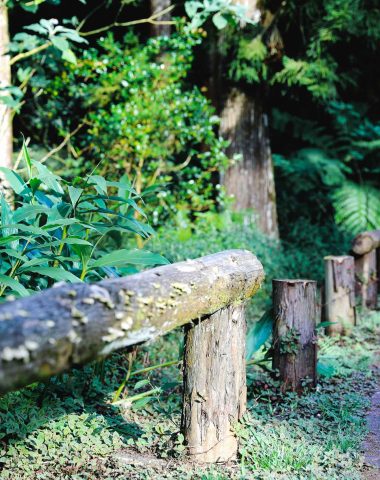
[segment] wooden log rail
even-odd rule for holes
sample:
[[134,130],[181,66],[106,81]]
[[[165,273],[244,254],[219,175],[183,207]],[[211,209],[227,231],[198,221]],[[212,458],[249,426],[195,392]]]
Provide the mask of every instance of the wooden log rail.
[[145,342],[181,326],[187,325],[184,359],[184,402],[182,420],[183,429],[190,453],[199,462],[225,461],[236,455],[237,445],[232,432],[232,423],[238,420],[244,411],[246,402],[245,369],[245,333],[244,302],[255,294],[264,278],[263,266],[251,252],[243,250],[230,250],[197,259],[160,267],[127,277],[105,280],[95,284],[76,283],[71,285],[61,284],[37,294],[0,305],[0,390],[2,394],[86,363],[120,349]]
[[355,273],[356,279],[355,288],[356,294],[361,297],[363,307],[372,309],[376,309],[377,305],[378,288],[379,266],[378,254],[380,249],[380,230],[374,230],[361,233],[354,238],[352,245],[352,250],[355,256]]

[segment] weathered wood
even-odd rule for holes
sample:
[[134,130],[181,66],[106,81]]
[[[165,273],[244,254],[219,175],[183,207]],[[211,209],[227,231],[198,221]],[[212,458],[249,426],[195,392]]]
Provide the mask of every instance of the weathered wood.
[[317,285],[315,281],[309,280],[303,280],[275,279],[273,283],[273,313],[274,317],[273,338],[273,368],[279,371],[280,380],[282,384],[281,388],[283,392],[288,390],[301,392],[306,381],[310,387],[316,385],[316,368],[317,350],[315,333],[317,312],[316,297]]
[[191,321],[211,314],[227,306],[251,297],[259,287],[263,277],[263,266],[252,253],[242,250],[230,250],[198,259],[160,267],[127,277],[107,280],[91,285],[82,283],[58,286],[33,296],[0,305],[0,393],[5,392],[48,377],[116,350],[146,341]]
[[380,230],[375,230],[373,231],[369,231],[363,232],[357,235],[354,239],[352,245],[352,251],[357,255],[363,255],[368,253],[375,249],[380,247]]
[[238,445],[236,437],[233,432],[233,423],[240,419],[246,408],[245,338],[246,332],[246,325],[244,313],[244,305],[226,307],[202,321],[196,322],[192,325],[186,326],[186,336],[184,356],[184,376],[182,429],[191,459],[197,462],[204,463],[224,462],[236,458]]
[[330,334],[349,334],[356,321],[355,302],[355,275],[354,258],[351,256],[326,256],[325,259],[325,321],[334,323],[328,327],[326,331]]
[[369,252],[355,258],[355,292],[361,299],[362,305],[364,308],[375,309],[377,308],[378,284],[377,261],[377,250],[374,249]]
[[231,159],[235,155],[240,154],[242,158],[229,167],[222,179],[228,195],[232,195],[234,199],[233,208],[238,211],[252,211],[251,219],[256,222],[262,231],[272,237],[278,237],[278,226],[274,177],[272,157],[269,139],[268,124],[268,119],[263,106],[263,96],[258,93],[253,96],[235,88],[229,92],[221,113],[220,134],[230,142],[226,152]]

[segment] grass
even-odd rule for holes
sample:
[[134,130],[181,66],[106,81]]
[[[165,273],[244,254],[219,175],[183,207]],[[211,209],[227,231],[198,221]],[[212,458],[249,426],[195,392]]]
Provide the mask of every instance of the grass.
[[[365,412],[369,405],[369,399],[379,379],[375,370],[371,367],[380,336],[380,314],[366,315],[349,339],[320,337],[320,361],[327,376],[321,378],[317,388],[302,397],[292,394],[282,395],[275,380],[255,366],[248,367],[248,410],[243,419],[235,428],[240,441],[239,462],[228,466],[212,467],[202,469],[186,462],[182,436],[179,431],[180,417],[181,371],[176,365],[132,376],[122,396],[134,396],[160,386],[163,392],[157,397],[142,397],[130,407],[110,405],[110,401],[125,377],[128,367],[127,362],[135,355],[117,354],[107,360],[104,365],[90,366],[53,379],[45,385],[39,384],[7,395],[0,400],[0,479],[146,479],[154,477],[158,479],[188,479],[219,480],[232,478],[241,479],[359,479],[362,466],[360,445],[366,433]],[[133,370],[175,359],[173,352],[180,348],[179,335],[174,333],[139,350],[131,369]],[[129,456],[128,464],[118,460],[120,450]]]

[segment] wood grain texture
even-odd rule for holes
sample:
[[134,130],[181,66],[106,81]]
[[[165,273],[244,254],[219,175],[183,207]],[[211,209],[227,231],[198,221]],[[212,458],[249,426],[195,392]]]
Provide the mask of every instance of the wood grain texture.
[[3,393],[67,370],[76,365],[83,364],[122,348],[147,341],[194,320],[211,314],[229,305],[240,302],[254,295],[260,285],[264,275],[262,265],[252,253],[242,250],[230,250],[201,258],[156,268],[128,277],[106,280],[92,285],[81,283],[70,285],[64,284],[35,295],[0,305],[0,392]]
[[351,256],[329,256],[325,258],[325,320],[333,323],[326,329],[330,335],[341,334],[349,334],[356,322],[355,299],[355,273],[354,258]]
[[300,392],[303,390],[303,385],[306,379],[315,387],[316,381],[316,369],[317,353],[315,329],[317,312],[316,299],[317,282],[310,280],[303,280],[275,279],[273,283],[273,313],[274,317],[273,336],[273,368],[279,371],[280,380],[282,384],[281,388],[283,392],[288,390]]
[[240,419],[246,408],[246,383],[245,350],[246,323],[244,313],[244,305],[228,307],[217,312],[206,319],[186,327],[186,336],[184,356],[184,376],[182,429],[191,459],[200,463],[207,463],[224,462],[236,458],[238,445],[236,437],[233,432],[233,424]]

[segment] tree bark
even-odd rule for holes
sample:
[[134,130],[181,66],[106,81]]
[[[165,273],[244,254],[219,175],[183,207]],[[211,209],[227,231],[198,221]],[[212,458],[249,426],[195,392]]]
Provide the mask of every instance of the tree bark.
[[223,181],[228,195],[233,195],[234,201],[233,208],[237,211],[247,210],[252,211],[252,215],[248,217],[251,221],[255,221],[263,232],[272,237],[278,238],[278,226],[273,165],[268,132],[268,118],[264,112],[261,98],[257,96],[251,96],[233,87],[229,93],[224,107],[221,113],[221,120],[220,131],[222,136],[231,142],[226,152],[231,159],[236,154],[241,155],[241,159],[236,161],[227,171],[224,176]]
[[325,258],[325,321],[334,323],[326,329],[330,335],[339,334],[349,334],[356,322],[355,301],[355,273],[354,258],[351,256],[329,256]]
[[95,284],[78,283],[70,285],[61,285],[32,296],[0,305],[0,394],[48,377],[106,355],[118,349],[138,344],[164,334],[195,319],[210,315],[225,307],[242,301],[254,295],[263,279],[263,267],[253,254],[244,250],[230,250],[198,259],[160,267],[127,277],[105,280]]
[[[0,7],[0,87],[3,88],[11,86],[11,74],[10,57],[7,53],[10,40],[9,35],[8,14],[8,10],[3,1]],[[0,166],[11,168],[12,166],[13,141],[12,122],[12,110],[0,101]],[[6,185],[3,175],[0,173],[0,187]],[[9,93],[3,90],[0,95],[7,96]]]
[[377,270],[377,250],[374,249],[369,251],[369,252],[355,258],[355,292],[360,297],[364,308],[375,309],[377,308],[378,285]]
[[[171,32],[171,24],[151,24],[151,36],[169,36]],[[151,13],[153,14],[162,11],[167,8],[171,5],[171,0],[150,0],[151,8]],[[172,20],[170,12],[165,14],[158,19],[160,21],[168,21]]]
[[315,333],[317,312],[316,297],[317,285],[315,281],[307,280],[285,280],[273,280],[273,312],[274,316],[273,339],[273,368],[279,371],[282,392],[289,390],[301,393],[305,384],[316,386],[316,372],[317,350]]
[[186,327],[186,332],[184,358],[184,378],[182,424],[182,429],[191,459],[200,463],[207,463],[224,462],[236,458],[238,446],[237,439],[233,431],[233,424],[239,420],[245,411],[246,407],[246,380],[245,357],[246,324],[244,313],[244,305],[228,307],[215,313],[206,319],[195,323]]

